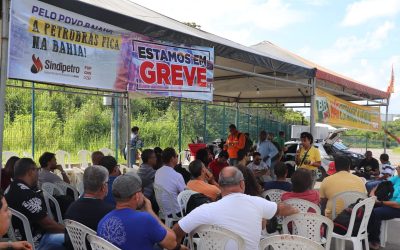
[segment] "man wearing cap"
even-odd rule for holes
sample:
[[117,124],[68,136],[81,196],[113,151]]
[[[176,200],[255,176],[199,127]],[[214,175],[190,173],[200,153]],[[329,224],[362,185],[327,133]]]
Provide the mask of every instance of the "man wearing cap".
[[99,222],[97,230],[98,235],[123,250],[139,249],[142,250],[152,250],[155,244],[160,244],[162,248],[173,249],[188,249],[176,242],[176,237],[173,231],[164,225],[153,211],[151,207],[151,202],[142,194],[142,184],[139,176],[132,173],[119,176],[115,180],[112,187],[112,193],[116,202],[116,209],[109,213]]
[[[243,238],[245,242],[245,250],[251,250],[258,249],[262,228],[262,223],[263,219],[271,219],[274,215],[287,216],[297,213],[298,210],[284,203],[277,204],[260,197],[244,195],[245,184],[242,172],[237,167],[226,167],[220,172],[219,184],[223,198],[215,202],[201,205],[195,209],[175,224],[173,228],[177,236],[177,241],[180,242],[186,233],[190,233],[199,226],[204,225],[216,225],[231,231]],[[227,246],[226,249],[237,249],[237,246]]]

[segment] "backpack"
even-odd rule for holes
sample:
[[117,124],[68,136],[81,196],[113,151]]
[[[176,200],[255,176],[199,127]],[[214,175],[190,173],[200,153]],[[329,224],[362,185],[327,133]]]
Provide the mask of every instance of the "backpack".
[[194,193],[196,194],[192,194],[189,199],[186,206],[186,214],[188,214],[196,208],[204,204],[208,203],[212,202],[211,201],[208,197],[201,193]]
[[[351,216],[354,206],[356,206],[359,202],[364,200],[360,198],[355,202],[350,205],[346,208],[333,220],[334,224],[334,228],[333,231],[338,234],[342,235],[346,235],[349,225]],[[356,213],[353,229],[352,236],[356,236],[360,227],[361,222],[364,215],[364,207],[360,207]]]
[[375,195],[379,201],[386,201],[390,200],[393,196],[394,190],[392,182],[388,181],[382,181],[377,187],[375,191]]

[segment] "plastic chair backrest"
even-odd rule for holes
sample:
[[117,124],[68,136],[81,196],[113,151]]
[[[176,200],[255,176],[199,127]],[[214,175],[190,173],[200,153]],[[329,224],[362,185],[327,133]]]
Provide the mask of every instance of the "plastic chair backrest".
[[[244,239],[240,236],[228,230],[215,225],[202,225],[197,228],[190,233],[190,238],[193,239],[193,237],[196,233],[199,236],[200,240],[196,250],[225,249],[226,244],[233,240],[237,245],[239,250],[245,250],[245,244]],[[192,249],[194,249],[192,245]]]
[[96,235],[96,231],[95,231],[88,227],[78,222],[71,220],[65,220],[64,222],[70,239],[73,246],[74,250],[87,250],[86,243],[86,239],[88,235]]
[[309,212],[310,208],[314,210],[316,214],[321,214],[321,210],[319,206],[316,204],[309,201],[303,199],[293,198],[291,199],[285,200],[284,203],[288,204],[298,209],[301,213],[305,213]]
[[[172,212],[173,208],[173,204],[178,201],[175,199],[174,199],[173,195],[160,186],[155,184],[153,185],[157,204],[159,205],[160,211],[162,214],[162,216],[166,217],[169,215],[166,213],[167,209]],[[168,196],[169,202],[166,204],[163,203],[163,196]],[[178,219],[178,218],[173,212],[172,217],[173,215],[173,219]]]
[[[333,225],[333,221],[326,217],[318,214],[312,213],[299,213],[284,218],[282,223],[283,233],[286,234],[290,234],[288,227],[290,223],[292,226],[292,230],[291,234],[301,236],[320,243],[321,245],[325,245],[325,249],[329,249],[332,237],[334,224]],[[321,236],[321,229],[322,225],[325,229],[325,237]]]
[[190,190],[184,190],[177,196],[177,200],[179,205],[181,209],[181,213],[182,215],[186,214],[186,207],[189,200],[191,196],[192,195],[196,193],[198,193],[197,192]]
[[41,189],[45,191],[51,195],[65,195],[65,192],[57,185],[53,183],[47,182],[43,182],[45,183],[41,183]]
[[77,200],[79,197],[79,193],[76,188],[69,184],[63,181],[59,181],[61,182],[56,182],[55,184],[58,188],[62,190],[63,194],[66,195],[68,189],[72,190],[74,196],[74,200]]
[[29,158],[33,159],[33,158],[32,154],[25,151],[22,153],[22,156],[25,158]]
[[286,192],[286,191],[278,189],[271,189],[266,191],[265,190],[262,194],[262,198],[263,197],[267,199],[267,197],[270,201],[278,203],[281,202],[281,198],[283,193]]
[[347,208],[350,205],[355,202],[360,198],[363,199],[367,198],[367,194],[359,192],[353,191],[349,191],[345,192],[342,192],[336,195],[331,199],[332,209],[331,208],[332,214],[332,220],[336,218],[337,214],[336,211],[336,207],[337,203],[343,203],[343,208]]
[[[2,159],[3,163],[5,163],[11,158],[11,157],[16,156],[18,157],[19,155],[17,153],[10,151],[6,151],[2,152]],[[4,166],[6,164],[2,165]]]
[[122,250],[111,243],[100,237],[96,235],[88,235],[88,240],[90,243],[92,250]]
[[87,150],[80,150],[77,155],[78,155],[79,162],[81,166],[79,167],[84,168],[85,168],[89,166],[89,164],[91,161],[91,152]]
[[55,153],[56,159],[58,164],[59,164],[64,168],[66,168],[68,163],[68,167],[71,168],[70,161],[71,158],[69,153],[65,151],[61,150],[57,150]]
[[353,208],[352,213],[350,219],[349,225],[346,235],[345,233],[345,237],[352,237],[352,234],[357,212],[360,208],[364,207],[364,212],[363,216],[357,235],[360,239],[360,235],[367,234],[367,228],[369,220],[370,217],[376,200],[376,197],[369,197],[358,203]]
[[[62,217],[60,206],[57,200],[50,194],[44,190],[43,191],[43,195],[45,202],[47,210],[49,216],[60,224],[64,224]],[[56,211],[56,215],[55,217],[51,209],[50,201],[54,204]]]
[[104,155],[105,156],[114,156],[114,153],[111,149],[107,148],[101,148],[100,150]]
[[288,250],[324,250],[324,247],[317,243],[304,237],[299,236],[295,235],[290,235],[285,234],[281,235],[277,235],[265,238],[261,240],[259,246],[259,250],[266,250],[271,249],[268,247],[272,247],[275,250],[281,249]]
[[34,250],[35,248],[32,233],[29,221],[25,215],[11,208],[9,208],[11,212],[12,216],[13,216],[21,220],[23,226],[26,239],[32,246]]

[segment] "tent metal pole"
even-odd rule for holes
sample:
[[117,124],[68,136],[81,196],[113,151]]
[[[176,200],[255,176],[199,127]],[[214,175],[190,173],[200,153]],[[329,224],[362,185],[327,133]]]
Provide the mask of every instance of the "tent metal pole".
[[[2,12],[1,21],[2,25],[1,44],[1,65],[0,88],[0,151],[3,152],[3,144],[4,126],[5,104],[5,96],[6,92],[5,92],[7,77],[8,53],[8,46],[9,24],[9,0],[2,0]],[[2,154],[0,154],[0,165],[2,165]],[[0,181],[1,179],[1,170],[0,172]]]
[[33,159],[35,156],[35,88],[35,84],[36,83],[32,82],[32,86],[31,101],[31,119],[32,117],[31,125],[32,123],[31,131],[32,135],[31,136],[31,149]]
[[117,162],[118,162],[119,148],[118,143],[119,145],[118,139],[119,135],[119,131],[118,116],[119,115],[118,112],[119,105],[118,102],[118,98],[113,98],[114,102],[114,125],[115,143],[115,154]]
[[203,133],[203,137],[204,143],[207,143],[207,102],[204,102],[203,111],[203,116],[204,114],[203,120],[204,128]]
[[178,103],[178,147],[180,153],[182,150],[182,105],[181,98],[179,98]]
[[[387,100],[387,103],[385,115],[385,129],[387,132],[388,116],[388,111],[390,99],[389,97]],[[384,153],[386,153],[387,149],[387,133],[384,133]]]
[[316,136],[315,125],[316,122],[315,117],[315,112],[316,104],[315,106],[316,98],[316,93],[315,95],[316,87],[316,78],[314,77],[311,81],[312,85],[311,92],[311,99],[310,108],[311,106],[310,113],[310,132],[314,137]]
[[130,100],[129,93],[126,93],[126,101],[127,109],[126,107],[127,116],[126,114],[127,120],[127,136],[126,140],[127,156],[127,163],[128,167],[133,167],[130,165],[131,153],[130,147],[131,131],[131,117]]
[[236,108],[236,119],[235,123],[236,121],[236,126],[239,131],[239,123],[240,117],[239,119],[240,114],[239,107],[239,103],[237,103]]
[[224,102],[223,109],[223,118],[222,123],[221,134],[222,138],[225,138],[226,124],[226,107]]

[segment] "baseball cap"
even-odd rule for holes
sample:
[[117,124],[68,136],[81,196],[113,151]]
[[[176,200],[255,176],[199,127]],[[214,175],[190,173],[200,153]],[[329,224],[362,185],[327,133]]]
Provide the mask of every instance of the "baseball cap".
[[140,178],[137,174],[129,173],[131,174],[124,174],[117,177],[114,181],[112,185],[112,192],[113,196],[116,201],[121,200],[129,199],[133,195],[138,192],[142,190],[142,182]]
[[327,174],[330,175],[334,175],[332,174],[336,173],[335,162],[333,161],[329,163],[328,168]]

